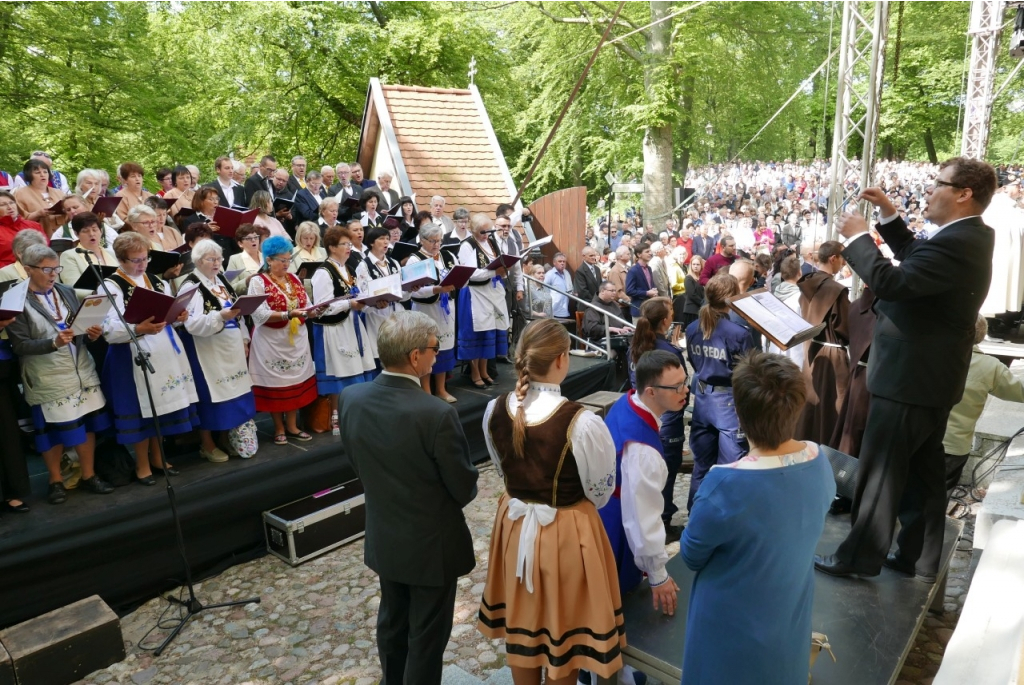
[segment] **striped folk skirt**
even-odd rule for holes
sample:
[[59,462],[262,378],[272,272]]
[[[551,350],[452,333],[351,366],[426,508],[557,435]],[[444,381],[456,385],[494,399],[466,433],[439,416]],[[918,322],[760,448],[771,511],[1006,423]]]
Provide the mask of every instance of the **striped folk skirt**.
[[538,530],[535,546],[533,593],[516,577],[516,563],[523,518],[513,521],[508,518],[508,493],[500,499],[492,535],[487,579],[480,607],[478,629],[488,638],[505,639],[508,664],[513,667],[530,668],[545,667],[549,678],[562,678],[581,668],[603,677],[611,677],[622,668],[621,651],[626,645],[619,585],[613,553],[597,510],[588,499],[559,509],[554,521]]

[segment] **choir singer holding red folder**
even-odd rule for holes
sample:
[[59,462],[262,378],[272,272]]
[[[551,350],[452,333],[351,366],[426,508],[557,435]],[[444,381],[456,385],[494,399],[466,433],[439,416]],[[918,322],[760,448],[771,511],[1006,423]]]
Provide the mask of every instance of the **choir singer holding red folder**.
[[[160,470],[160,445],[156,437],[154,410],[164,436],[187,433],[199,427],[195,404],[198,400],[191,368],[182,343],[172,325],[154,321],[154,316],[132,326],[143,351],[148,352],[155,372],[151,379],[154,408],[150,406],[142,368],[134,363],[135,353],[128,334],[116,312],[111,310],[103,324],[103,332],[109,346],[102,374],[102,387],[112,409],[118,444],[133,445],[136,456],[136,477],[140,484],[150,486],[157,484],[152,470]],[[136,232],[127,232],[116,238],[113,248],[120,267],[106,282],[118,310],[125,311],[137,289],[145,289],[163,293],[167,286],[157,277],[146,274],[150,242]],[[189,312],[181,311],[176,323],[186,321]],[[177,471],[167,463],[168,474],[176,475]]]

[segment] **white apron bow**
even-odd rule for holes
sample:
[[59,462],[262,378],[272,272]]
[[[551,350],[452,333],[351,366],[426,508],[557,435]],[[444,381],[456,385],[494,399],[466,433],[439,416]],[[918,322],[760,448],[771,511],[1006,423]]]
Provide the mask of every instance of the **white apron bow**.
[[555,518],[557,510],[552,506],[536,503],[526,503],[516,498],[510,498],[508,509],[508,518],[513,521],[525,517],[521,530],[516,565],[516,574],[521,583],[525,580],[527,592],[533,593],[533,570],[536,538],[540,527],[550,524]]

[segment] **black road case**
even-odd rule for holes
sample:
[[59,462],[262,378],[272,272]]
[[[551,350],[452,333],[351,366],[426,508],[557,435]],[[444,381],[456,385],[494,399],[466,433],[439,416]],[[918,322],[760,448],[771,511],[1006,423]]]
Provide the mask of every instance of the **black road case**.
[[356,479],[262,513],[268,552],[295,566],[363,536],[365,531],[365,499],[360,480]]

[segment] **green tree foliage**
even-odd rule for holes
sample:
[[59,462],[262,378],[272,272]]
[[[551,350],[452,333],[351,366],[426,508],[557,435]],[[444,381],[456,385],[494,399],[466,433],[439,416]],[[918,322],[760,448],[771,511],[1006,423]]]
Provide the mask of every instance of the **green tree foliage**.
[[[484,2],[3,2],[0,9],[0,168],[17,171],[32,149],[43,147],[55,154],[57,167],[72,172],[89,165],[113,170],[120,161],[139,160],[148,170],[175,163],[198,163],[209,179],[214,158],[222,154],[304,154],[315,164],[354,158],[370,78],[407,85],[465,88],[471,59],[475,58],[477,83],[514,178],[522,180],[618,4],[608,0],[584,2]],[[672,3],[628,2],[525,194],[527,199],[570,185],[585,184],[596,198],[606,194],[605,172],[613,171],[622,181],[644,177],[644,134],[657,129],[670,144],[675,185],[689,167],[709,160],[827,157],[834,110],[835,63],[808,81],[808,77],[838,44],[842,3],[830,2],[676,2]],[[900,2],[892,4],[881,126],[881,153],[895,157],[944,157],[958,152],[969,2]],[[1017,76],[994,104],[990,159],[1007,162],[1018,150],[1024,119],[1024,76]],[[665,53],[652,55],[652,19],[667,11]],[[1017,63],[1000,47],[998,85]],[[751,143],[756,133],[794,91],[800,95]]]

